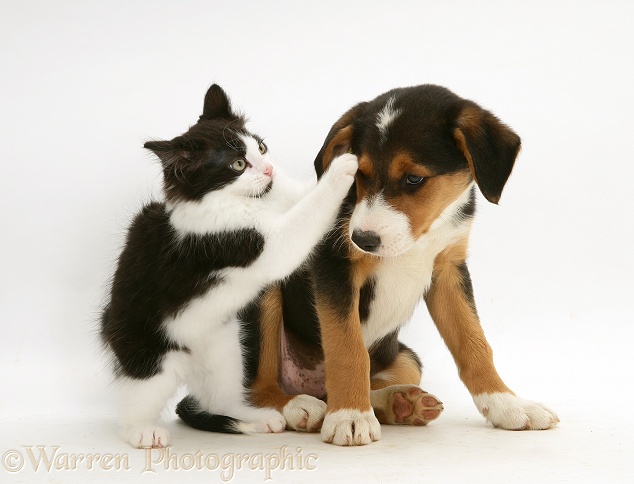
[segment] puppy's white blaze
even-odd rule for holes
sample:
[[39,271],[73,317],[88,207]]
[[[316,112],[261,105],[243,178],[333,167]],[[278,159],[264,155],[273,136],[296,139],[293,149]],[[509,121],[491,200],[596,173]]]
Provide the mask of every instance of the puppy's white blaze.
[[388,99],[386,104],[381,111],[377,114],[377,118],[376,125],[379,130],[381,138],[381,141],[385,141],[387,138],[387,132],[390,124],[401,114],[402,110],[394,108],[395,97],[393,96]]
[[398,255],[414,244],[414,240],[411,234],[411,229],[408,217],[388,204],[382,194],[380,194],[367,200],[363,200],[356,206],[351,218],[349,233],[350,238],[355,229],[363,231],[373,231],[381,237],[381,245],[374,255],[386,257]]

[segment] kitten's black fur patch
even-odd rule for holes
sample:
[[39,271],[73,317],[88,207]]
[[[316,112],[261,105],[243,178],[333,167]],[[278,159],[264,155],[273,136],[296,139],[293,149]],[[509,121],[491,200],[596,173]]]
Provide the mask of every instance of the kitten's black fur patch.
[[264,248],[264,237],[254,229],[243,229],[200,236],[188,235],[181,239],[169,222],[169,215],[164,204],[155,202],[146,206],[133,222],[112,283],[111,300],[102,317],[102,337],[114,351],[118,361],[117,369],[121,374],[135,378],[148,378],[159,372],[161,359],[166,352],[181,349],[169,339],[162,326],[165,319],[175,316],[191,300],[203,294],[221,281],[214,273],[226,267],[248,267],[258,256]]

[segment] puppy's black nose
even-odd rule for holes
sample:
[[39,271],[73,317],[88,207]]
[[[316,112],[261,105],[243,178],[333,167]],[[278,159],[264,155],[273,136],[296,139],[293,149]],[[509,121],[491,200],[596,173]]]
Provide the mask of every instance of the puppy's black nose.
[[354,243],[361,249],[367,252],[374,252],[380,247],[381,242],[380,236],[376,232],[370,231],[363,231],[358,229],[354,229],[351,238]]

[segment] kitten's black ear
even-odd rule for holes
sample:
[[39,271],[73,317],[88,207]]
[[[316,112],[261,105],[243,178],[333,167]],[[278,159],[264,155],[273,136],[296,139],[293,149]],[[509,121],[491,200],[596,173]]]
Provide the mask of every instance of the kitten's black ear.
[[224,118],[233,119],[238,117],[232,112],[230,100],[224,90],[218,84],[213,84],[209,89],[205,95],[203,113],[200,117],[199,120],[207,119]]
[[314,162],[317,177],[320,178],[327,169],[334,158],[350,150],[354,134],[353,129],[353,123],[359,116],[363,108],[367,103],[363,102],[356,105],[349,110],[336,122],[332,126]]
[[519,136],[492,114],[472,102],[466,102],[458,117],[453,134],[454,139],[459,149],[466,158],[473,177],[481,191],[488,201],[497,204],[507,180],[512,170],[521,146],[521,142]]
[[144,148],[148,149],[158,156],[161,161],[163,166],[166,167],[175,161],[181,158],[189,159],[191,156],[191,152],[178,148],[180,147],[174,145],[173,141],[149,141],[144,144]]

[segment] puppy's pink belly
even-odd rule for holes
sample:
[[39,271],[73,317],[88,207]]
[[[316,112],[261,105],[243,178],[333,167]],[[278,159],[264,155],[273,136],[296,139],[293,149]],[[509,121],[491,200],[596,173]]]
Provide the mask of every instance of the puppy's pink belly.
[[288,394],[307,394],[322,399],[326,397],[325,380],[325,365],[323,361],[316,363],[312,362],[310,370],[299,362],[303,359],[294,356],[294,349],[290,346],[283,328],[281,334],[281,357],[280,380],[281,386],[284,392]]

